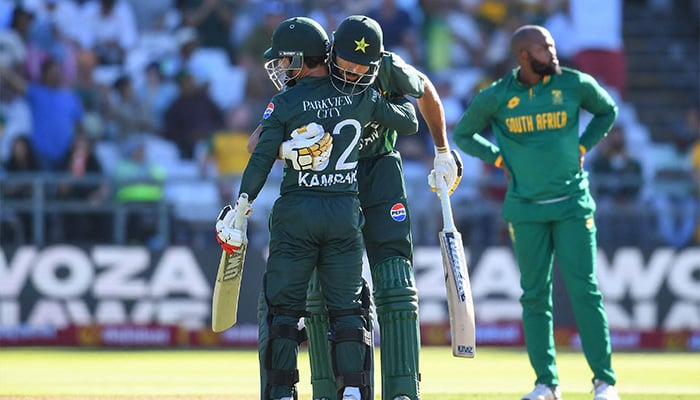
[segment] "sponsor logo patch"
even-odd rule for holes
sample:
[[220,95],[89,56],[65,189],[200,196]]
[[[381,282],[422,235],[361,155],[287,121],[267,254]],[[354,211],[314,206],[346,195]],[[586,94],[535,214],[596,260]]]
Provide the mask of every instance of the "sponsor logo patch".
[[519,105],[520,101],[521,100],[517,97],[512,97],[508,102],[507,106],[509,109],[513,109]]
[[265,110],[263,114],[263,119],[267,119],[272,113],[274,110],[274,104],[271,102],[270,102]]
[[391,207],[390,211],[390,215],[392,219],[398,222],[402,222],[403,221],[407,218],[407,214],[405,206],[401,203],[396,203]]

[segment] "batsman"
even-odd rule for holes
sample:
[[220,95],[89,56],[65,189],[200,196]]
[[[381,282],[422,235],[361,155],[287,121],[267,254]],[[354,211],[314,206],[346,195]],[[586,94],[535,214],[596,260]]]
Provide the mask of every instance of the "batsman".
[[[366,220],[362,231],[373,282],[373,296],[380,328],[382,400],[416,400],[420,398],[420,381],[419,366],[420,334],[418,314],[418,298],[412,262],[413,252],[409,210],[403,176],[401,156],[394,148],[398,134],[412,132],[398,132],[377,122],[365,126],[360,145],[360,156],[357,175],[360,201]],[[419,109],[427,124],[435,145],[436,154],[431,182],[432,190],[436,191],[435,179],[443,179],[452,194],[461,179],[461,160],[456,152],[451,152],[448,144],[443,106],[432,83],[424,74],[402,60],[397,54],[383,50],[383,33],[379,24],[368,16],[353,15],[343,20],[333,35],[330,63],[331,80],[339,91],[346,94],[357,94],[372,87],[389,99],[407,96],[415,98]],[[315,339],[325,337],[328,330],[328,320],[319,285],[312,280],[306,304],[312,316],[304,321],[308,334],[314,399],[335,399],[336,390],[330,365],[327,341]]]
[[[299,344],[305,340],[304,330],[298,329],[299,318],[306,316],[307,289],[314,270],[323,290],[323,299],[331,324],[323,333],[324,348],[332,355],[330,366],[334,384],[332,396],[352,400],[372,400],[369,371],[373,352],[368,311],[369,296],[362,281],[362,250],[361,227],[364,220],[358,198],[357,169],[362,128],[375,120],[413,134],[417,131],[418,123],[412,102],[401,98],[390,103],[374,89],[355,95],[343,95],[334,88],[328,76],[327,56],[330,43],[324,30],[313,20],[302,16],[284,20],[274,31],[271,46],[263,55],[269,60],[265,65],[269,77],[281,92],[274,96],[263,114],[259,140],[242,176],[240,193],[248,193],[251,202],[255,200],[280,152],[286,160],[279,196],[275,202],[269,222],[270,244],[260,301],[258,349],[261,372],[261,399],[296,400],[299,375],[297,360]],[[217,224],[217,236],[224,249],[230,246],[240,247],[244,233],[234,225]],[[247,213],[245,209],[236,207],[234,213]]]

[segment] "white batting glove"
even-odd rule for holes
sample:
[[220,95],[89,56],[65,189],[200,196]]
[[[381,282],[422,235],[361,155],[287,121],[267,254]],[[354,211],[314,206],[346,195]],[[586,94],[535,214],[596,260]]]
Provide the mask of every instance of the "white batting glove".
[[230,205],[225,206],[221,211],[217,219],[216,226],[216,231],[217,241],[224,251],[230,254],[240,249],[243,245],[247,243],[247,221],[252,211],[252,206],[247,200],[247,195],[244,202],[240,197],[236,204],[235,208]]
[[461,181],[463,171],[461,158],[458,152],[455,150],[450,151],[448,147],[443,148],[436,148],[436,155],[434,161],[434,168],[430,173],[428,177],[428,181],[431,191],[438,192],[437,179],[442,179],[445,183],[448,189],[450,195],[455,191]]
[[326,132],[320,124],[314,123],[310,123],[294,130],[291,134],[291,139],[283,142],[280,147],[278,156],[282,159],[291,160],[293,169],[300,170],[323,170],[327,165],[332,149],[332,136]]

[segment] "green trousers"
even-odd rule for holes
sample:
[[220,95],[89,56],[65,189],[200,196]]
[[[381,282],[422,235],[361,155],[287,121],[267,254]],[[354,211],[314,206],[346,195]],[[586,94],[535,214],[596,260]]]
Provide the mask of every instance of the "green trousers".
[[[528,356],[535,372],[537,384],[558,385],[559,379],[555,357],[556,353],[553,331],[552,270],[555,257],[568,293],[581,341],[583,353],[593,373],[593,379],[599,379],[612,384],[616,384],[616,377],[611,365],[611,348],[608,324],[601,294],[596,277],[596,230],[592,212],[595,206],[591,198],[585,199],[570,199],[554,204],[533,204],[530,216],[536,215],[538,220],[527,220],[510,223],[511,237],[521,276],[520,282],[523,293],[521,298],[523,326]],[[521,203],[520,208],[529,208]]]
[[[358,197],[346,194],[332,195],[286,194],[278,199],[274,205],[270,222],[270,252],[267,263],[263,289],[271,317],[271,331],[279,332],[296,328],[300,314],[305,312],[307,289],[313,270],[317,268],[325,304],[329,311],[336,311],[360,308],[360,295],[363,287],[362,272],[362,248],[361,229],[363,221]],[[276,339],[271,337],[268,348],[258,350],[268,369],[290,373],[297,369],[298,342],[286,337]],[[365,346],[358,342],[344,342],[338,345],[339,362],[336,366],[339,375],[364,371]],[[358,314],[336,317],[333,329],[364,329],[364,319]],[[292,384],[272,384],[268,396],[274,398],[290,396],[293,391]]]

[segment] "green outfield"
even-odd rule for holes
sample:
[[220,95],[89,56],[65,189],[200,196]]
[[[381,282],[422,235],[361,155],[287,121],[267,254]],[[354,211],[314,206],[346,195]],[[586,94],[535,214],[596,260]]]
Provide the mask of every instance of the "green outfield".
[[[170,351],[154,350],[108,351],[38,348],[27,349],[1,348],[0,353],[0,399],[229,399],[250,400],[257,399],[258,372],[257,353],[252,350],[194,350]],[[532,388],[533,378],[523,349],[480,348],[475,359],[454,359],[449,348],[425,347],[421,354],[422,390],[424,400],[448,400],[479,399],[486,400],[517,399]],[[618,389],[625,400],[645,400],[700,399],[700,355],[696,353],[667,353],[653,352],[635,353],[614,353],[613,363],[619,375]],[[562,352],[558,357],[564,398],[568,400],[591,399],[590,375],[582,355],[577,352]],[[307,353],[300,352],[301,399],[311,399]]]

